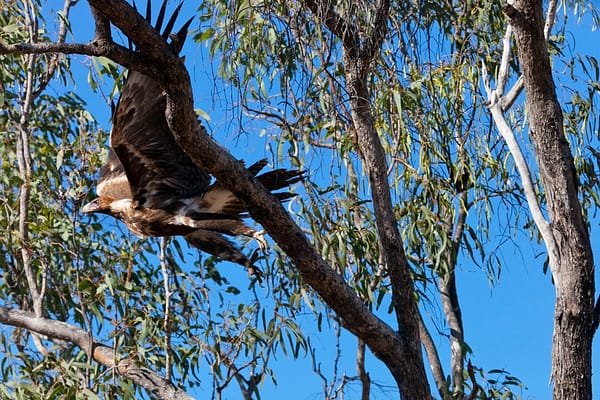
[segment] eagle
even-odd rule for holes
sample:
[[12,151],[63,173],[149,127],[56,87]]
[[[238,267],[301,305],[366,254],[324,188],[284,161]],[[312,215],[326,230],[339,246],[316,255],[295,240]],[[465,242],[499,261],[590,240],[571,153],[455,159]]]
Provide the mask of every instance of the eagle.
[[[129,71],[118,102],[112,116],[113,122],[110,137],[110,147],[106,164],[102,167],[96,187],[97,197],[82,208],[82,213],[99,213],[109,215],[121,221],[135,234],[142,237],[183,236],[190,245],[219,258],[239,264],[247,268],[249,273],[260,279],[260,270],[254,266],[255,257],[248,257],[225,236],[243,235],[256,239],[261,247],[265,246],[263,234],[249,226],[244,221],[248,216],[246,205],[217,180],[213,182],[211,176],[196,165],[177,143],[168,126],[166,118],[166,97],[157,80],[136,71]],[[261,185],[273,192],[287,187],[304,179],[304,171],[297,170],[277,169],[259,174],[268,162],[264,158],[247,168]],[[165,40],[171,39],[169,45],[177,54],[181,51],[190,21],[185,24],[177,34],[169,34],[178,11],[178,7],[162,35]],[[282,202],[292,197],[292,193],[284,191],[272,193]],[[156,30],[160,30],[161,22],[157,22]]]

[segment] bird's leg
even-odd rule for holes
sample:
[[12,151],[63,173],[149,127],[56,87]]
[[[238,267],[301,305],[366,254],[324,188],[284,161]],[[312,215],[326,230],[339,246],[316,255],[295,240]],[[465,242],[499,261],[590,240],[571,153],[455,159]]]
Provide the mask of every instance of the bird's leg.
[[248,272],[249,277],[252,278],[254,277],[260,283],[262,283],[262,278],[264,275],[262,271],[257,267],[254,264],[257,260],[259,258],[259,254],[258,250],[255,250],[247,261],[246,267]]

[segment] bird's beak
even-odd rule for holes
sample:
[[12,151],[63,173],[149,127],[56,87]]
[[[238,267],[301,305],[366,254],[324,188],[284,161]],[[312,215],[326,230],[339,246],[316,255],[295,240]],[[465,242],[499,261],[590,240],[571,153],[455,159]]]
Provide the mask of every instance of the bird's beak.
[[88,214],[93,213],[97,211],[98,207],[97,201],[94,200],[94,201],[87,203],[81,210],[82,213]]

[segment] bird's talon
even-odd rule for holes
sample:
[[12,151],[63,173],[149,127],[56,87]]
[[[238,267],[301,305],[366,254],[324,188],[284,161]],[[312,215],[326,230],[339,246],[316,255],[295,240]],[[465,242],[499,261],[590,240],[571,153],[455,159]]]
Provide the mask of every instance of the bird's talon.
[[265,238],[265,233],[267,233],[263,230],[254,233],[252,237],[256,240],[258,244],[260,249],[264,252],[268,251],[269,246]]

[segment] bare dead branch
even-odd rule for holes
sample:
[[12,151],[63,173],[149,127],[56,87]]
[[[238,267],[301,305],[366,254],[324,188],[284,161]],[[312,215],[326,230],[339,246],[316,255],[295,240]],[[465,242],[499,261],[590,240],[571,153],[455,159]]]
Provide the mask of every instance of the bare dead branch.
[[[506,121],[499,102],[498,97],[490,87],[489,79],[486,66],[482,62],[482,71],[485,89],[488,95],[489,109],[496,125],[501,135],[505,141],[513,158],[522,183],[523,188],[532,217],[543,239],[547,249],[553,278],[556,284],[560,281],[560,277],[552,266],[556,265],[559,256],[557,244],[549,222],[544,215],[541,209],[538,197],[536,193],[530,169],[520,147],[512,130]],[[508,66],[502,63],[501,68],[508,68]],[[505,42],[505,46],[510,45],[509,42]],[[509,28],[506,32],[510,32]]]
[[133,362],[127,360],[119,361],[114,358],[114,349],[99,342],[94,341],[87,332],[68,323],[37,317],[32,313],[0,306],[0,323],[25,329],[50,338],[70,342],[85,350],[91,348],[94,360],[109,368],[113,368],[124,377],[143,387],[158,398],[167,400],[184,399],[193,399],[189,395],[152,371],[146,368],[136,366]]

